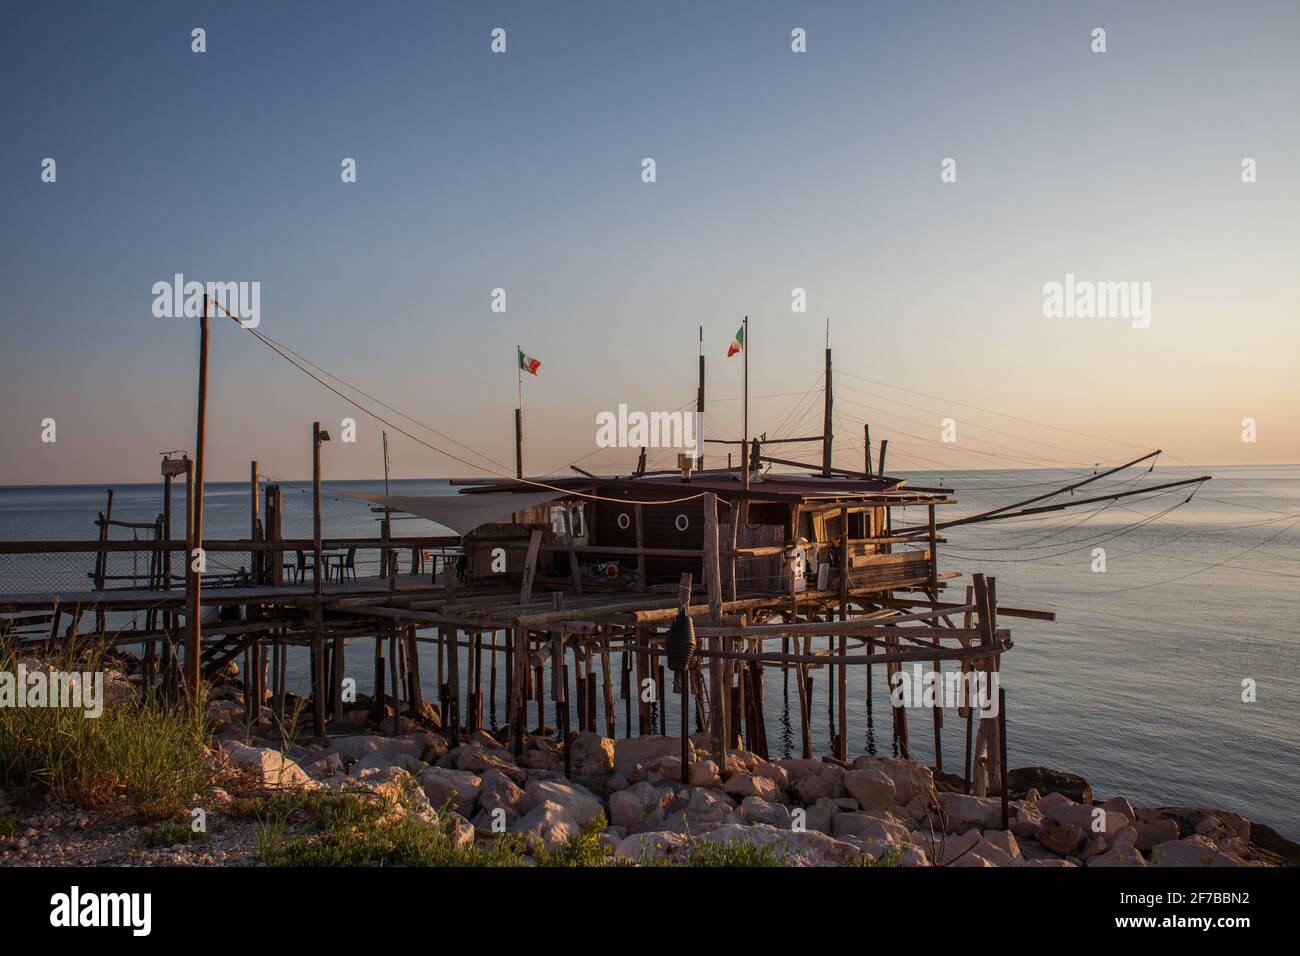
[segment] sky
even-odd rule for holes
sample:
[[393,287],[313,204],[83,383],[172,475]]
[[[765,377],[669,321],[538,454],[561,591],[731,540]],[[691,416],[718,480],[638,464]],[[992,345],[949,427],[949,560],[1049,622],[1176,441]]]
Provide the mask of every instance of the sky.
[[[835,361],[837,462],[860,466],[863,423],[890,442],[891,470],[1115,464],[1159,446],[1178,464],[1299,462],[1300,294],[1300,5],[1294,2],[988,3],[14,3],[0,11],[0,289],[0,484],[157,481],[159,451],[194,448],[198,322],[153,315],[153,283],[186,279],[260,282],[260,332],[442,435],[389,416],[393,476],[423,477],[511,470],[518,346],[543,363],[523,384],[528,472],[630,469],[636,450],[596,448],[596,414],[613,409],[672,410],[694,401],[700,326],[708,365],[708,437],[740,436],[741,358],[723,358],[742,317],[750,316],[750,432],[819,434],[826,323]],[[310,475],[311,423],[357,419],[357,441],[326,446],[327,478],[379,478],[382,425],[298,371],[248,332],[225,320],[212,326],[207,434],[208,480],[243,480],[252,458],[274,477]],[[1067,279],[1149,288],[1149,315],[1046,316],[1044,286]],[[403,429],[466,460],[453,460],[400,433]],[[194,28],[206,30],[206,53],[192,52]],[[343,159],[356,160],[356,182],[342,182]],[[490,49],[496,27],[506,30],[506,52]],[[505,289],[506,311],[492,311],[493,289]],[[42,182],[44,159],[55,159],[56,181]],[[793,311],[793,289],[805,290],[806,312]]]

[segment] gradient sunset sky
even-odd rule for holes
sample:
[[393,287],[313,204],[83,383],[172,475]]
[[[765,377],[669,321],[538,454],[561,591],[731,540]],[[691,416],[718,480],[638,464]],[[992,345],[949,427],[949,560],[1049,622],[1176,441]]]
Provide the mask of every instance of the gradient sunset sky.
[[[595,414],[617,408],[674,409],[694,400],[699,325],[709,361],[709,437],[740,435],[740,359],[722,358],[744,314],[751,317],[751,432],[819,433],[820,404],[800,397],[818,382],[828,316],[837,372],[838,456],[855,467],[862,460],[862,422],[890,441],[891,470],[1090,465],[1158,448],[1196,465],[1300,462],[1300,65],[1300,4],[1292,2],[940,3],[5,3],[0,43],[4,96],[1,159],[0,484],[157,481],[157,451],[193,448],[198,323],[152,316],[152,284],[173,277],[261,282],[261,332],[481,454],[417,433],[492,469],[511,463],[516,343],[543,365],[525,384],[529,473],[630,467],[635,451],[595,451]],[[209,480],[244,479],[251,457],[277,477],[310,474],[310,422],[358,418],[359,441],[327,448],[330,478],[380,477],[380,428],[228,322],[213,324],[208,432]],[[1044,318],[1042,285],[1066,278],[1151,283],[1151,327],[1120,318]],[[395,477],[465,474],[472,470],[390,432]],[[508,52],[490,52],[492,28],[506,28]],[[958,421],[956,445],[939,440],[944,417]],[[342,158],[357,159],[358,182],[341,182]],[[207,53],[191,53],[192,28],[206,28]],[[957,183],[939,181],[944,158],[957,160]],[[57,183],[41,183],[43,158],[57,160]],[[791,52],[793,28],[807,30],[807,53]],[[807,290],[807,313],[791,312],[793,288]],[[57,443],[41,442],[42,419],[56,419]],[[655,158],[658,182],[641,182],[643,158]],[[496,287],[507,290],[507,313],[489,310]],[[1256,160],[1258,182],[1242,183],[1243,158]],[[1095,27],[1106,29],[1106,53],[1090,51]],[[1257,421],[1258,441],[1240,440],[1246,417]]]

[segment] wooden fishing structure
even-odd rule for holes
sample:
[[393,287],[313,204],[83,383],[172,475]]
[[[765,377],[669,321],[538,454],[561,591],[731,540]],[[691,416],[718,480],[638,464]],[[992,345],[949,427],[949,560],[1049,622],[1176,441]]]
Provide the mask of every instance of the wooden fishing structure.
[[[779,757],[768,737],[769,695],[777,684],[798,703],[797,754],[814,757],[813,683],[820,679],[828,706],[831,758],[850,760],[849,714],[871,703],[873,670],[882,669],[891,688],[904,668],[971,676],[995,677],[1013,643],[1006,619],[1054,620],[1050,612],[999,605],[995,580],[976,573],[950,596],[959,572],[940,572],[939,550],[950,527],[1155,491],[1204,478],[1031,508],[1052,495],[946,522],[939,513],[956,502],[949,488],[916,486],[885,473],[885,441],[874,463],[869,440],[861,469],[832,461],[831,352],[826,350],[824,433],[781,441],[820,449],[817,463],[772,454],[762,437],[741,439],[740,467],[647,471],[605,477],[580,470],[562,479],[509,476],[453,482],[456,494],[424,497],[358,494],[380,518],[378,536],[330,536],[323,527],[321,446],[330,436],[313,424],[313,536],[285,538],[283,485],[260,479],[257,461],[250,464],[248,537],[210,541],[203,536],[203,467],[207,321],[202,326],[196,459],[170,453],[162,460],[163,510],[148,526],[112,519],[112,491],[93,540],[0,542],[0,568],[15,558],[76,561],[91,566],[88,582],[62,588],[0,591],[0,624],[16,639],[44,643],[90,638],[105,645],[143,645],[141,692],[181,701],[242,656],[247,720],[290,720],[287,651],[303,647],[310,656],[310,730],[318,738],[342,731],[349,652],[373,641],[374,714],[399,729],[402,715],[440,727],[454,745],[476,729],[502,730],[518,754],[530,733],[558,736],[568,768],[569,742],[580,731],[616,737],[666,733],[669,696],[688,693],[695,706],[687,733],[704,734],[719,765],[734,748]],[[1005,757],[1005,710],[980,711],[978,702],[945,709],[941,697],[929,711],[935,767],[943,771],[945,711],[958,719],[962,777],[972,793],[996,790]],[[694,664],[672,689],[665,670],[663,636],[681,606],[693,618],[699,645]],[[392,517],[398,511],[431,519],[457,534],[394,536]],[[890,698],[892,749],[912,754],[909,709]],[[172,481],[185,478],[186,519],[179,536],[171,513]],[[134,562],[131,576],[109,573],[125,554]],[[926,518],[910,525],[894,519],[899,508]],[[704,408],[704,363],[701,357],[698,408]],[[114,528],[131,530],[131,541],[112,539]],[[1073,491],[1119,468],[1068,486]]]

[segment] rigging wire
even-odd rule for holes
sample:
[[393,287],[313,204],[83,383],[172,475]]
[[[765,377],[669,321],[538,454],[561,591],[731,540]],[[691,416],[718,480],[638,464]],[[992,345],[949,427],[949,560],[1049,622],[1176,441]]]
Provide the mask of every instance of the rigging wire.
[[[371,417],[421,445],[457,462],[492,473],[492,469],[476,464],[422,439],[373,411],[331,385],[282,349],[279,344],[251,326],[246,326],[218,301],[213,299],[213,303],[223,310],[239,327],[249,332],[283,358],[337,396]],[[570,488],[564,488],[533,479],[497,472],[497,476],[513,482],[553,491],[566,496],[598,501],[602,500],[625,505],[638,504],[649,506],[662,506],[679,504],[704,498],[705,492],[673,499],[659,500],[642,500],[607,497]]]

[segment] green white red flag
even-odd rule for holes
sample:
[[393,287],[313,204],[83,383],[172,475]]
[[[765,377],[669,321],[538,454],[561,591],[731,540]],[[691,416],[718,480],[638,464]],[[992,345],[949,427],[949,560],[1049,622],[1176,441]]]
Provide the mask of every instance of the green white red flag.
[[518,360],[520,369],[536,376],[540,367],[540,361],[527,355],[518,349]]
[[744,344],[745,329],[742,323],[730,345],[727,355],[729,357],[744,350]]

